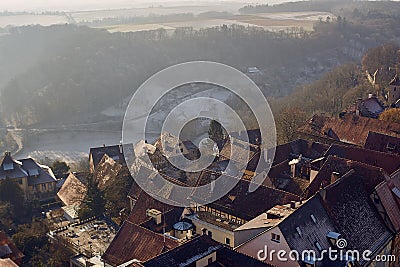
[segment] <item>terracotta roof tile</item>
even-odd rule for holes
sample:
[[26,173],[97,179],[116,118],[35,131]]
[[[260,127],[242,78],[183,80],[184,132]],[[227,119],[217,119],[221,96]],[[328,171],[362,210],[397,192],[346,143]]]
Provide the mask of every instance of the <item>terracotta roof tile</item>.
[[384,169],[388,173],[390,174],[396,171],[400,168],[400,155],[393,154],[389,153],[385,153],[353,146],[349,146],[333,144],[329,149],[324,155],[326,157],[332,155],[343,158],[377,167]]
[[391,153],[400,154],[400,137],[395,137],[378,133],[370,131],[368,135],[367,139],[365,143],[364,148],[368,149],[382,152],[387,153]]
[[[356,145],[361,146],[365,144],[369,131],[372,131],[396,137],[400,137],[400,124],[369,118],[349,114],[340,118],[334,117],[330,117],[323,115],[314,115],[312,119],[305,125],[298,130],[298,131],[301,136],[305,136],[312,139],[316,138],[317,139],[331,144],[339,141]],[[327,134],[331,132],[338,137],[338,140]]]
[[326,160],[324,164],[315,178],[310,184],[310,185],[305,191],[303,198],[307,199],[317,193],[321,188],[325,188],[331,184],[331,177],[333,172],[337,172],[341,176],[353,169],[357,173],[366,177],[366,185],[371,193],[377,185],[384,181],[388,175],[385,171],[377,167],[372,166],[358,162],[334,156],[329,156]]
[[260,266],[270,267],[270,265],[264,263],[235,251],[213,240],[206,235],[203,235],[192,240],[147,262],[142,264],[146,267],[161,266],[166,267],[189,266],[189,264],[216,252],[216,262],[215,262],[207,266],[219,266],[236,267],[249,266],[262,267]]
[[2,257],[6,256],[16,263],[21,264],[22,260],[22,259],[24,256],[22,252],[17,248],[13,241],[9,239],[5,232],[1,231],[0,232],[0,246],[4,246],[4,245],[8,246],[9,250],[11,250],[11,253],[8,255],[1,255],[0,257]]
[[141,261],[147,261],[161,254],[178,246],[178,242],[151,231],[135,224],[127,220],[122,226],[112,242],[102,257],[105,262],[113,266],[117,266],[134,259]]
[[398,203],[396,201],[396,197],[393,192],[392,189],[396,187],[391,187],[387,182],[383,182],[383,183],[378,186],[377,186],[376,190],[380,200],[385,209],[385,210],[388,215],[390,219],[396,232],[399,233],[400,231],[400,207]]
[[[252,193],[249,192],[250,181],[240,180],[235,187],[226,195],[214,202],[207,205],[209,206],[248,221],[254,218],[264,212],[277,205],[289,204],[292,201],[300,201],[299,197],[284,191],[264,186],[260,186],[257,190]],[[199,192],[195,191],[192,197],[194,201],[205,199],[201,196],[198,196]],[[215,186],[224,186],[218,179]],[[208,181],[200,181],[200,185],[208,184]],[[229,179],[237,179],[233,177]],[[213,194],[210,191],[209,194]]]
[[122,146],[120,145],[114,145],[112,146],[107,146],[92,148],[90,148],[90,154],[92,158],[93,162],[94,168],[95,169],[102,159],[104,155],[107,155],[117,161],[124,162],[125,162],[124,157],[122,151]]
[[83,200],[85,196],[87,191],[87,187],[85,183],[86,181],[87,173],[70,173],[63,185],[57,194],[57,195],[63,203],[67,206],[79,206]]

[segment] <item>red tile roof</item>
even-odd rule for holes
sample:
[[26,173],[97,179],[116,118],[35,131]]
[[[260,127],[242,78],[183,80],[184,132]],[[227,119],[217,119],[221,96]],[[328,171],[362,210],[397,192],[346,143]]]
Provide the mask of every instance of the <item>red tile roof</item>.
[[21,264],[22,260],[22,259],[24,256],[23,254],[16,246],[8,237],[3,231],[0,231],[0,246],[8,246],[8,247],[11,252],[9,255],[1,255],[0,257],[2,257],[6,256],[16,263]]
[[302,136],[313,139],[317,139],[331,144],[332,143],[342,142],[362,146],[365,144],[369,131],[372,131],[396,137],[400,137],[400,124],[369,118],[348,114],[341,118],[322,115],[314,115],[312,119],[305,125],[298,130],[299,134]]
[[400,154],[400,137],[395,137],[378,133],[374,132],[369,132],[364,148],[368,149],[387,153],[391,153]]
[[364,176],[364,177],[368,178],[365,186],[368,186],[370,192],[372,192],[377,185],[386,180],[388,175],[383,169],[354,161],[346,159],[333,156],[329,156],[325,162],[317,175],[310,185],[305,191],[303,198],[307,199],[317,193],[321,188],[325,188],[331,184],[331,176],[333,172],[338,172],[340,177],[353,169],[359,174]]
[[162,212],[168,211],[173,209],[174,207],[170,205],[166,204],[155,199],[142,190],[139,195],[135,205],[132,210],[127,220],[131,222],[136,224],[140,224],[145,222],[149,219],[146,214],[147,209],[154,209],[158,210]]
[[213,240],[206,235],[203,235],[192,240],[182,245],[151,260],[144,263],[145,267],[157,267],[161,266],[165,267],[190,266],[200,259],[208,258],[210,254],[216,252],[216,262],[210,265],[211,266],[244,267],[242,266],[267,267],[271,266],[255,259],[235,251]]
[[[289,204],[292,201],[300,201],[299,197],[284,191],[268,187],[261,186],[255,191],[251,193],[249,191],[250,182],[242,179],[236,185],[229,193],[216,201],[207,205],[213,208],[248,221],[277,205]],[[206,198],[197,195],[198,192],[195,191],[192,197],[194,201],[201,200]],[[200,185],[204,185],[209,183],[208,179],[200,180]],[[215,186],[224,186],[217,181]],[[232,177],[231,179],[237,179]],[[213,194],[210,191],[209,194]]]
[[400,206],[396,201],[396,197],[392,191],[393,187],[388,184],[388,182],[383,182],[383,183],[378,186],[377,186],[376,190],[380,200],[385,209],[386,212],[391,221],[396,232],[399,233],[400,231]]
[[87,187],[85,183],[85,180],[88,174],[86,173],[70,173],[63,185],[57,194],[57,195],[66,206],[76,205],[79,206],[82,202],[85,196],[87,191]]
[[0,258],[0,266],[3,267],[17,267],[19,266],[10,259],[9,258],[3,259]]
[[178,246],[180,244],[176,241],[168,238],[137,225],[127,220],[123,225],[102,257],[105,262],[113,266],[117,266],[134,259],[141,261],[147,261],[157,256]]
[[320,157],[329,147],[328,145],[316,142],[301,139],[292,142],[277,146],[275,152],[275,157],[273,165],[279,164],[286,160],[290,160],[296,158],[300,155],[307,158],[312,159],[316,159]]
[[333,144],[329,149],[324,155],[326,157],[332,155],[343,158],[377,167],[384,169],[387,173],[392,174],[400,168],[400,155],[393,154],[389,153],[385,153],[353,146],[349,146]]

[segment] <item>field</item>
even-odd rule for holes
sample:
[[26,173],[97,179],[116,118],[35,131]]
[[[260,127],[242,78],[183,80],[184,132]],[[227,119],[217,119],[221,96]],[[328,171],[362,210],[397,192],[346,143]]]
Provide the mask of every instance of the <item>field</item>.
[[40,25],[47,26],[55,24],[61,24],[68,23],[68,21],[66,17],[61,15],[41,15],[27,14],[25,15],[16,15],[4,16],[0,16],[0,28],[3,28],[7,26],[15,26],[34,25],[38,24]]
[[222,19],[204,19],[198,18],[185,21],[176,21],[154,24],[120,24],[103,27],[111,32],[130,32],[152,30],[162,28],[168,31],[172,31],[177,28],[182,27],[192,27],[196,29],[219,26],[224,24],[229,25],[236,24],[244,26],[251,26],[264,28],[266,30],[275,31],[284,30],[293,27],[301,27],[305,30],[312,31],[313,27],[313,24],[321,18],[325,20],[328,16],[332,18],[334,15],[324,12],[297,12],[267,13],[248,15],[235,15]]
[[[133,32],[151,30],[162,28],[170,32],[180,27],[192,27],[195,29],[219,26],[223,24],[231,25],[236,24],[247,26],[256,26],[261,27],[267,30],[284,30],[291,27],[302,27],[306,30],[312,30],[314,22],[319,20],[320,17],[324,19],[333,14],[322,12],[291,12],[267,13],[244,15],[239,15],[238,11],[244,4],[234,0],[226,1],[200,1],[194,2],[186,1],[179,4],[173,0],[166,0],[161,3],[152,5],[145,3],[148,1],[136,1],[132,2],[132,8],[122,8],[117,6],[113,9],[92,10],[84,11],[70,11],[63,14],[56,15],[36,14],[28,14],[0,16],[0,29],[10,25],[17,26],[39,24],[45,26],[56,24],[73,23],[90,23],[105,20],[104,25],[100,24],[95,24],[111,32]],[[225,17],[212,17],[198,16],[196,15],[212,12],[225,12]],[[174,18],[173,15],[178,14],[190,14],[196,17],[187,19],[180,17]],[[138,18],[137,22],[125,24],[127,22],[114,22],[121,19],[130,21],[133,18]],[[163,20],[160,19],[152,20],[151,17],[158,17],[161,16],[169,16]],[[274,0],[274,4],[285,0]],[[140,18],[151,18],[145,20]]]

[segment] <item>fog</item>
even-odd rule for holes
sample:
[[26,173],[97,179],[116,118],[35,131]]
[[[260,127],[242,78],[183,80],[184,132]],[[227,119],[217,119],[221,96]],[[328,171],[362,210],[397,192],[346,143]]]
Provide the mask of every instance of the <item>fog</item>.
[[244,0],[239,0],[203,1],[183,0],[179,1],[175,0],[159,0],[155,1],[139,0],[61,0],[2,0],[0,3],[0,11],[32,11],[36,12],[41,11],[74,11],[83,10],[106,9],[130,8],[135,7],[142,7],[157,6],[161,5],[166,6],[187,5],[212,4],[231,2],[250,4],[262,3],[275,4],[284,2],[288,2],[288,0],[274,0],[266,1]]

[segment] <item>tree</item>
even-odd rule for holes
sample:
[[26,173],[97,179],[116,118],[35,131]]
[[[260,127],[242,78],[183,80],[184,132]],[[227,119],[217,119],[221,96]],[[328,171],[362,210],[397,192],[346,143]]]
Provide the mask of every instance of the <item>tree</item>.
[[106,200],[104,196],[104,193],[99,189],[98,184],[93,177],[93,175],[89,175],[87,178],[87,193],[83,201],[79,210],[79,217],[85,219],[83,218],[88,218],[94,216],[99,216],[103,215],[105,210]]
[[223,140],[225,137],[224,130],[221,124],[218,122],[214,120],[212,120],[210,124],[208,134],[209,134],[209,138],[216,142],[219,141]]
[[72,254],[68,249],[57,244],[49,242],[47,235],[49,228],[45,220],[35,219],[29,224],[19,225],[17,233],[12,236],[13,239],[17,247],[22,250],[23,254],[25,255],[24,260],[27,266],[69,266],[69,259]]
[[133,179],[129,171],[128,167],[123,166],[116,176],[115,180],[106,187],[104,191],[104,196],[106,200],[106,212],[108,216],[114,217],[118,217],[121,210],[125,209],[129,211],[130,205],[129,201],[127,196],[133,184]]
[[54,161],[51,167],[55,175],[61,175],[67,173],[70,169],[66,162],[60,161],[56,160],[58,161]]
[[296,132],[301,125],[305,124],[307,118],[307,114],[302,110],[298,108],[285,108],[277,115],[275,120],[276,122],[278,142],[281,144],[290,142],[294,140],[296,136]]
[[25,211],[25,201],[24,194],[22,190],[18,184],[10,179],[11,178],[7,178],[2,182],[0,184],[0,201],[11,204],[11,212],[14,218],[16,219],[24,215]]
[[385,111],[380,115],[379,119],[385,121],[391,122],[400,123],[400,108],[393,108]]

